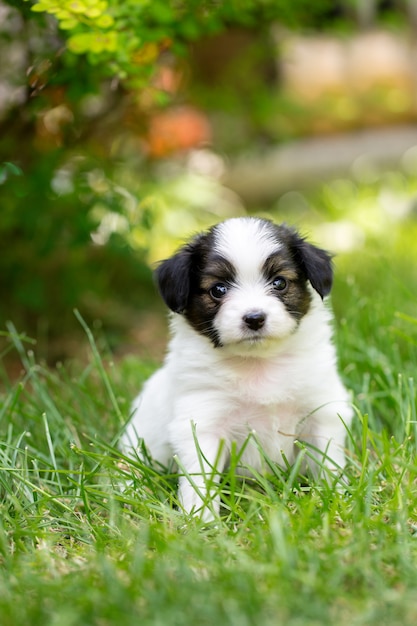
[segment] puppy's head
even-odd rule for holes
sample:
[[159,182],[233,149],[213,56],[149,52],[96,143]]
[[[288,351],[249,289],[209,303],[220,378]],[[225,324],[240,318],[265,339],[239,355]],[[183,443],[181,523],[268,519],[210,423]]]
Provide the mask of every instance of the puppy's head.
[[282,339],[295,332],[301,319],[309,310],[311,298],[311,287],[319,293],[322,298],[330,292],[332,281],[331,256],[326,252],[308,243],[294,230],[284,225],[276,225],[267,220],[255,218],[234,218],[221,223],[195,238],[172,257],[162,262],[156,273],[158,286],[165,302],[172,311],[184,315],[190,325],[199,333],[209,338],[215,347],[235,346],[238,353]]

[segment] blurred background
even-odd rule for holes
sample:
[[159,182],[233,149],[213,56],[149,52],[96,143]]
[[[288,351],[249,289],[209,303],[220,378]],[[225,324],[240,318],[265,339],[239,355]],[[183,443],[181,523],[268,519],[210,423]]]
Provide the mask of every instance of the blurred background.
[[[9,322],[34,341],[36,356],[51,364],[83,354],[85,334],[73,312],[77,308],[89,326],[118,357],[133,352],[143,357],[160,358],[166,340],[165,313],[153,288],[152,267],[195,232],[225,218],[247,213],[292,223],[313,240],[336,254],[337,277],[334,300],[339,323],[346,322],[346,306],[366,309],[370,299],[402,292],[397,318],[409,320],[415,315],[417,208],[417,0],[229,0],[225,2],[186,0],[73,0],[28,2],[23,0],[0,0],[0,349],[10,371],[20,368],[9,349]],[[386,324],[393,323],[394,304]]]

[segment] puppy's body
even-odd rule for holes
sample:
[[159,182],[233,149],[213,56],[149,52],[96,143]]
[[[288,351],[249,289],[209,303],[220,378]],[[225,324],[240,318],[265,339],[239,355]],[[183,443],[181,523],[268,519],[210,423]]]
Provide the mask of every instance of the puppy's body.
[[[344,467],[345,425],[349,425],[352,414],[347,393],[337,373],[335,350],[331,340],[331,312],[321,299],[330,291],[332,279],[331,261],[327,253],[307,243],[289,228],[254,218],[237,218],[222,223],[195,239],[160,266],[157,276],[162,296],[174,313],[171,324],[172,336],[165,363],[149,380],[133,405],[134,414],[124,436],[123,445],[127,448],[138,447],[138,440],[143,440],[151,456],[166,466],[176,454],[180,466],[192,479],[185,476],[180,480],[180,499],[186,512],[198,511],[207,499],[207,477],[225,468],[233,441],[239,448],[246,443],[240,463],[261,471],[262,459],[254,441],[246,441],[251,432],[270,459],[281,465],[294,461],[297,449],[293,442],[299,439],[311,444],[321,462],[333,470]],[[202,516],[208,518],[212,515],[205,509]]]

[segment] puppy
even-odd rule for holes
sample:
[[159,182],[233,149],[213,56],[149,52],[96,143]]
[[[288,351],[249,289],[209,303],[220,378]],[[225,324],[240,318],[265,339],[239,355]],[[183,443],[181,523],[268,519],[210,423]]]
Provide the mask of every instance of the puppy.
[[331,314],[323,299],[331,290],[333,276],[331,258],[327,252],[308,243],[294,229],[262,219],[246,217],[226,220],[195,238],[157,268],[156,277],[162,298],[172,312],[171,325],[172,337],[164,365],[147,382],[133,405],[133,417],[123,437],[122,446],[130,454],[144,443],[153,460],[167,466],[174,457],[180,469],[179,499],[185,512],[199,515],[207,521],[219,512],[219,497],[214,497],[216,477],[226,467],[232,443],[242,450],[240,462],[243,466],[263,470],[259,445],[270,459],[282,466],[294,462],[299,448],[294,442],[301,440],[312,446],[306,457],[314,474],[339,472],[345,466],[344,439],[353,414],[348,394],[337,373],[335,348],[332,343]]

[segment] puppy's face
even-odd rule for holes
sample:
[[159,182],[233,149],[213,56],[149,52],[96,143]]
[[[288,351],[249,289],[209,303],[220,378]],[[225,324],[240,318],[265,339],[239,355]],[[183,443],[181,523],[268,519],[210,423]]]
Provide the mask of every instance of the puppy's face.
[[332,280],[331,258],[327,253],[307,243],[294,231],[283,225],[278,226],[268,221],[255,218],[236,218],[224,222],[214,227],[206,233],[198,236],[169,259],[163,262],[157,270],[157,278],[161,294],[169,308],[175,312],[183,314],[189,323],[197,332],[208,337],[215,347],[232,346],[237,354],[246,353],[280,340],[295,332],[300,321],[309,309],[311,297],[309,282],[322,297],[330,291]]

